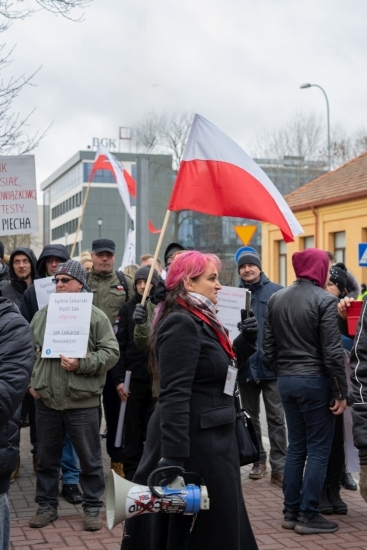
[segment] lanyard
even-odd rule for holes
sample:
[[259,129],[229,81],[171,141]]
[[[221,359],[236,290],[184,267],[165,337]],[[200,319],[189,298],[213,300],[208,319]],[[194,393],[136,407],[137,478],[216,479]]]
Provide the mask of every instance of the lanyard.
[[214,326],[210,322],[206,316],[196,308],[190,308],[182,298],[178,297],[177,302],[202,320],[213,329],[216,334],[217,335],[222,346],[226,352],[232,360],[235,358],[235,353],[231,342],[227,334],[221,332]]

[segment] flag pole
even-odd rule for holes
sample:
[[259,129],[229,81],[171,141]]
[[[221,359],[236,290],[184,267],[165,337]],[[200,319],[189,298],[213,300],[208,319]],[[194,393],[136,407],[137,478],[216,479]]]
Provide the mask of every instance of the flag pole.
[[146,285],[142,299],[141,304],[144,307],[146,300],[148,294],[153,274],[156,264],[157,260],[163,240],[167,227],[169,219],[170,214],[170,210],[167,210],[165,216],[163,224],[161,231],[156,248],[153,259]]
[[90,179],[84,199],[82,207],[82,211],[80,216],[79,219],[74,241],[71,252],[70,256],[71,258],[73,257],[76,246],[79,231],[82,224],[84,214],[87,201],[92,181]]

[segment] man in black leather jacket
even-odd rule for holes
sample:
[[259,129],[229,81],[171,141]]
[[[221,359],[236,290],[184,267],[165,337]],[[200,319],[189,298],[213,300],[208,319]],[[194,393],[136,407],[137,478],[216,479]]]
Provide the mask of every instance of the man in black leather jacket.
[[319,514],[319,500],[324,481],[334,432],[335,415],[342,413],[346,407],[347,386],[344,365],[342,340],[338,326],[337,299],[325,290],[329,275],[330,263],[326,252],[313,248],[292,254],[292,260],[297,279],[294,284],[280,291],[270,298],[265,318],[263,347],[273,371],[277,374],[279,390],[286,415],[289,441],[283,480],[284,504],[284,520],[282,526],[302,534],[335,532],[338,528],[338,523],[328,521]]
[[8,549],[9,545],[9,535],[10,529],[9,510],[7,494],[10,486],[10,477],[15,468],[19,451],[19,425],[21,410],[21,402],[26,392],[32,371],[34,354],[32,337],[29,325],[20,314],[18,309],[11,300],[2,297],[0,292],[0,548]]

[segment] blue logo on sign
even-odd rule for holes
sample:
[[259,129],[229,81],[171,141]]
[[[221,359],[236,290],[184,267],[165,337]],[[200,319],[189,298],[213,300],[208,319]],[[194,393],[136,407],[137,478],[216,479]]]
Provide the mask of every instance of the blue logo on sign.
[[367,243],[359,243],[358,246],[358,250],[359,266],[363,267],[367,267]]
[[47,348],[46,353],[48,356],[51,352],[51,350],[49,349],[48,350]]

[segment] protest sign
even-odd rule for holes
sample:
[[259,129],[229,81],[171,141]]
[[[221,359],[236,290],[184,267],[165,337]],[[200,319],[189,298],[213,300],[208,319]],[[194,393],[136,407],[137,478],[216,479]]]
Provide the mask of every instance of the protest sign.
[[54,277],[47,277],[43,278],[34,280],[34,284],[36,295],[38,307],[40,309],[45,306],[49,304],[49,298],[50,294],[55,293],[55,285],[52,281]]
[[33,155],[19,155],[17,156],[0,156],[0,216],[1,220],[0,227],[0,236],[6,236],[22,234],[38,233],[38,216],[35,171],[35,160]]
[[86,355],[90,328],[90,324],[93,295],[92,293],[56,293],[50,294],[45,333],[42,351],[42,357],[47,358],[59,358],[61,353],[70,358],[82,358]]
[[228,330],[231,341],[238,336],[239,332],[236,324],[241,321],[241,315],[240,313],[241,309],[246,309],[246,296],[247,290],[242,288],[222,286],[222,288],[218,293],[218,301],[217,305],[219,309],[217,316],[220,321]]

